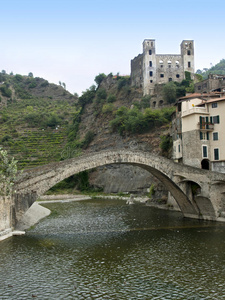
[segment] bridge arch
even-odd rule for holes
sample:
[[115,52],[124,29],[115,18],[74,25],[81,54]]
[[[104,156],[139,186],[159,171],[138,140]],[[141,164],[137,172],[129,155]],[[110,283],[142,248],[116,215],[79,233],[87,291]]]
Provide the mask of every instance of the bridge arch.
[[48,190],[56,184],[65,179],[73,175],[83,171],[106,165],[119,164],[128,164],[140,167],[148,171],[163,183],[167,189],[171,193],[178,204],[183,214],[187,216],[194,215],[196,216],[198,213],[193,205],[187,196],[173,179],[173,174],[176,168],[177,164],[172,161],[165,158],[150,154],[151,153],[140,151],[126,151],[123,150],[119,151],[104,151],[67,160],[57,163],[55,163],[40,167],[28,171],[24,173],[16,188],[19,193],[25,193],[31,191],[36,193],[37,197],[44,194]]

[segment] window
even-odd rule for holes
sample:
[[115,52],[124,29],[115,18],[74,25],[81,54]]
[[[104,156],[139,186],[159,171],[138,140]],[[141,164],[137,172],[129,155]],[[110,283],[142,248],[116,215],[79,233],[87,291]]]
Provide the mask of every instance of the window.
[[202,153],[204,158],[207,158],[208,157],[207,150],[207,146],[204,146],[203,144],[202,150],[203,152]]
[[210,122],[214,124],[219,124],[220,123],[220,119],[218,114],[217,116],[211,116],[210,118]]
[[181,152],[180,149],[180,145],[178,145],[178,152],[180,153]]
[[176,74],[176,78],[179,78],[181,76],[178,74]]
[[201,90],[201,86],[198,86],[198,90]]
[[169,82],[173,81],[172,80],[172,78],[169,78]]
[[153,72],[151,70],[149,73],[150,78],[151,77],[153,76]]
[[149,66],[152,67],[152,61],[149,61]]
[[150,83],[153,83],[153,80],[150,80]]
[[156,101],[153,102],[153,107],[156,107]]
[[191,68],[191,62],[188,62],[188,68]]
[[218,107],[217,102],[213,103],[212,104],[212,108],[217,108]]
[[213,139],[214,141],[218,140],[218,132],[213,132]]
[[152,55],[152,50],[149,50],[149,55]]
[[164,74],[160,74],[160,77],[163,78],[164,76]]
[[191,51],[189,49],[187,52],[187,55],[191,55]]
[[219,160],[219,150],[220,149],[216,148],[214,150],[214,160]]
[[209,132],[201,132],[200,130],[200,140],[209,140]]
[[153,42],[151,42],[151,46],[153,47]]

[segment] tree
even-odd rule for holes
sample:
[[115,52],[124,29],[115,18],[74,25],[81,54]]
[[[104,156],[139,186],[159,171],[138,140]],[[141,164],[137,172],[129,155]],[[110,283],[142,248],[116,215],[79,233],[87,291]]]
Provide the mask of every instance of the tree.
[[33,73],[31,72],[29,72],[28,77],[33,77]]
[[66,85],[63,81],[62,85],[64,89],[66,89]]
[[104,78],[106,78],[106,75],[104,73],[100,73],[100,74],[96,76],[94,80],[98,86],[100,85]]
[[7,151],[0,148],[0,195],[3,196],[7,196],[11,194],[12,194],[13,188],[14,183],[16,178],[17,172],[17,161],[15,161],[13,157],[11,160],[8,156],[8,155]]
[[59,83],[60,87],[62,84],[60,80]]
[[176,87],[174,83],[172,82],[170,82],[166,84],[163,88],[163,96],[166,101],[171,104],[172,102],[173,104],[176,100]]

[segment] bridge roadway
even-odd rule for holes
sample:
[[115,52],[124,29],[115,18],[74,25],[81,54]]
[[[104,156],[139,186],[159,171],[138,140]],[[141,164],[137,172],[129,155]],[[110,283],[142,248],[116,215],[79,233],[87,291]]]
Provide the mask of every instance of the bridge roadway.
[[[14,212],[14,224],[16,224],[27,210],[34,202],[38,197],[42,195],[57,183],[70,176],[78,173],[105,165],[118,164],[128,164],[140,167],[148,171],[162,182],[176,201],[185,217],[213,220],[225,221],[225,199],[224,195],[225,191],[225,174],[204,170],[181,164],[176,163],[163,157],[154,155],[150,152],[126,150],[109,150],[87,154],[74,158],[38,167],[33,169],[25,170],[18,179],[15,185],[16,192],[14,198],[15,203]],[[197,186],[197,194],[192,191]]]

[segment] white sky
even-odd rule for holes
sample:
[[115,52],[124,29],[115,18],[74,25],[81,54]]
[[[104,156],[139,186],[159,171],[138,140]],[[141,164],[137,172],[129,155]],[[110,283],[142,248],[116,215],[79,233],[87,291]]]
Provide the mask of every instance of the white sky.
[[0,13],[1,43],[0,51],[1,63],[0,70],[5,70],[10,73],[26,75],[31,72],[38,77],[42,77],[53,83],[65,82],[68,90],[73,93],[77,92],[79,95],[93,84],[95,76],[101,73],[109,74],[110,73],[130,74],[130,60],[142,52],[142,43],[144,39],[151,38],[156,39],[156,50],[158,54],[168,53],[175,54],[180,52],[180,42],[185,39],[193,39],[195,43],[195,69],[209,68],[211,63],[215,64],[225,57],[224,18],[225,0],[219,0],[210,1],[204,0],[187,1],[173,0],[119,0],[38,0],[0,0]]

